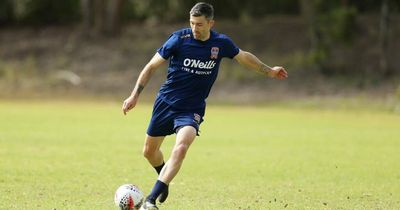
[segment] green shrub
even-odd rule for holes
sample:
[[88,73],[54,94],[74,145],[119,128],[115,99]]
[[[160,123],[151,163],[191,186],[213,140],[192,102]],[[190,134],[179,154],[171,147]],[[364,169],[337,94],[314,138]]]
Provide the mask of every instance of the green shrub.
[[68,23],[78,21],[80,17],[80,5],[79,0],[65,0],[61,1],[47,0],[27,0],[23,1],[16,2],[16,17],[18,22],[23,24],[38,25],[45,25],[63,23]]

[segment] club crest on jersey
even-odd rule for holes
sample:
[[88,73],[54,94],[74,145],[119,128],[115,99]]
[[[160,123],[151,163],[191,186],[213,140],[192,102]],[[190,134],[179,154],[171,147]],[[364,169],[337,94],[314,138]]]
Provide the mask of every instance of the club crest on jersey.
[[198,124],[200,124],[201,120],[201,116],[199,114],[195,113],[194,114],[194,121]]
[[212,47],[211,50],[211,54],[210,58],[213,59],[217,59],[218,57],[219,52],[219,48],[217,47]]

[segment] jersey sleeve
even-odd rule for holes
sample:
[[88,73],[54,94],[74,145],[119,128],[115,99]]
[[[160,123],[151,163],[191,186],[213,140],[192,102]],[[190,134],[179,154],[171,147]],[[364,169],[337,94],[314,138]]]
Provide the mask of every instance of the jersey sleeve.
[[164,59],[168,60],[174,53],[177,48],[178,44],[179,38],[176,34],[172,34],[169,38],[163,45],[163,46],[158,49],[157,51]]
[[232,59],[233,58],[239,53],[239,49],[233,41],[229,37],[225,37],[224,58],[225,57],[227,57]]

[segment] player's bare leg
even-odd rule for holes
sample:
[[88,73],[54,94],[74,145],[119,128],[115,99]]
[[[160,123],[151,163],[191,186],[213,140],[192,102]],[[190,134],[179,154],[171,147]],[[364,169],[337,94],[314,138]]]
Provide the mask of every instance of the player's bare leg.
[[176,138],[176,143],[172,151],[171,156],[165,165],[163,169],[160,174],[159,179],[161,181],[168,185],[176,175],[180,169],[187,152],[190,146],[193,142],[196,136],[197,131],[194,127],[190,126],[183,126],[178,132]]
[[[154,137],[152,136],[146,135],[146,137],[143,149],[143,154],[150,164],[154,167],[158,174],[162,171],[161,170],[165,164],[164,163],[164,159],[162,151],[160,149],[162,143],[165,138],[165,136]],[[152,203],[147,203],[145,202],[141,209],[159,209]],[[167,196],[163,196],[165,197],[168,196],[168,188],[165,193],[161,193]]]
[[[158,197],[160,202],[164,202],[168,193],[168,185],[176,175],[181,167],[184,159],[188,150],[190,146],[193,142],[196,136],[197,131],[194,127],[190,126],[183,126],[178,132],[176,138],[176,142],[171,154],[171,156],[163,168],[155,185],[152,190],[150,194],[146,199],[143,209],[158,209],[155,205],[155,201]],[[149,206],[149,208],[146,207]]]
[[160,147],[165,137],[166,136],[155,137],[151,137],[153,136],[146,135],[146,137],[143,149],[143,154],[144,156],[149,162],[153,167],[157,167],[162,165],[164,163],[164,159],[163,154],[160,149]]

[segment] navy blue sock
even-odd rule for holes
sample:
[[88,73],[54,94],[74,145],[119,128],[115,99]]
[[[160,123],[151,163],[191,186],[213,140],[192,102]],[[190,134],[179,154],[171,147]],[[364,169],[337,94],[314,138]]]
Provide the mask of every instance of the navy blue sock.
[[155,166],[154,168],[159,175],[161,171],[165,164],[164,162],[159,166]]
[[151,192],[146,199],[146,200],[152,202],[150,203],[155,203],[155,201],[162,192],[164,192],[164,191],[168,186],[168,185],[159,180],[157,180]]

